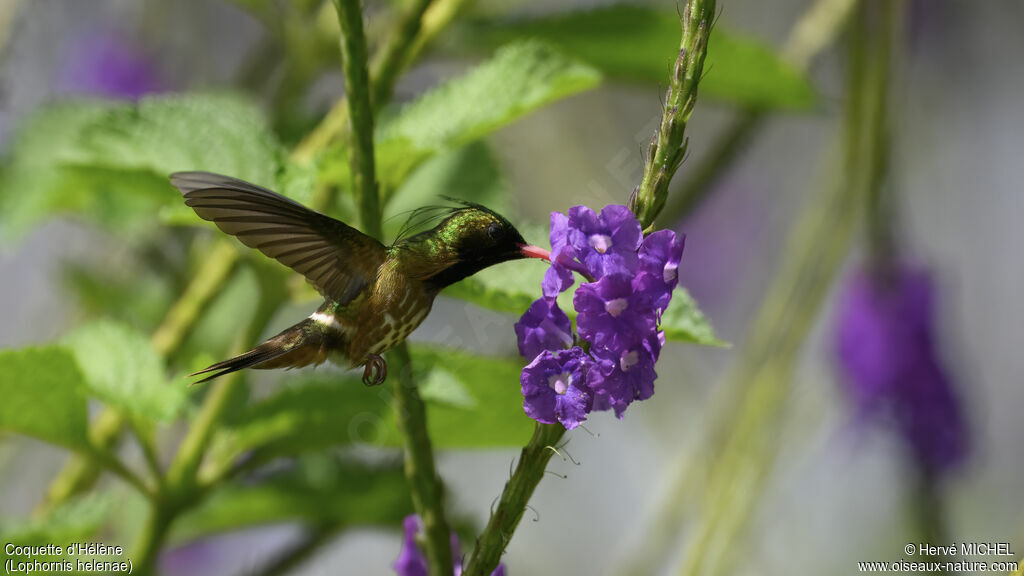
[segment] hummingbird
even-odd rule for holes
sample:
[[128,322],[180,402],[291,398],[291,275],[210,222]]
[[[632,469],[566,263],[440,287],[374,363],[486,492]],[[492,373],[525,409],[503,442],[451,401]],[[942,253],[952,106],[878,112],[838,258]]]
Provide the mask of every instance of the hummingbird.
[[365,385],[381,384],[387,377],[387,366],[382,354],[405,340],[426,318],[439,291],[492,265],[528,257],[550,259],[548,250],[528,244],[508,219],[481,205],[461,200],[436,227],[406,238],[399,238],[390,247],[342,222],[312,210],[284,196],[245,181],[209,172],[176,172],[169,179],[200,218],[214,223],[219,229],[304,276],[325,299],[313,314],[241,355],[214,364],[189,376],[206,375],[197,384],[243,369],[295,368],[330,361],[353,368],[364,367],[362,379]]

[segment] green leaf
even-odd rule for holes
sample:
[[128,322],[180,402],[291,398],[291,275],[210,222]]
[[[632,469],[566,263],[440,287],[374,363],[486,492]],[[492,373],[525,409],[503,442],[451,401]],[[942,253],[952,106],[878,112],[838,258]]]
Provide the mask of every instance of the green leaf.
[[87,432],[87,405],[83,387],[83,378],[71,353],[59,346],[14,350],[0,350],[0,413],[0,430],[19,433],[73,449],[84,450],[88,449]]
[[358,526],[398,527],[405,516],[412,512],[412,505],[400,463],[371,465],[349,460],[338,460],[321,455],[301,460],[298,466],[272,475],[255,484],[250,482],[226,485],[216,491],[197,508],[190,511],[176,522],[173,539],[180,542],[222,532],[263,525],[298,521],[340,529]]
[[674,341],[689,342],[704,345],[720,347],[729,347],[728,343],[716,338],[712,327],[698,307],[696,302],[686,289],[680,286],[673,293],[672,301],[662,315],[660,327],[665,333],[667,340]]
[[143,420],[170,421],[178,415],[186,400],[186,387],[183,381],[172,382],[167,379],[163,361],[153,348],[145,335],[125,325],[106,320],[101,320],[76,328],[62,340],[73,353],[84,376],[87,387],[97,398],[125,413]]
[[393,238],[407,221],[413,210],[421,207],[448,203],[442,196],[479,203],[500,213],[507,213],[509,207],[507,200],[507,187],[502,175],[498,160],[486,142],[478,140],[458,149],[442,153],[425,162],[406,179],[386,207],[385,237]]
[[0,190],[0,223],[8,236],[20,234],[42,219],[56,214],[73,213],[115,230],[137,232],[149,230],[159,209],[181,204],[180,196],[169,186],[167,175],[177,170],[206,170],[223,173],[265,185],[273,185],[281,150],[258,107],[247,100],[233,95],[187,95],[152,96],[131,104],[90,101],[71,101],[45,106],[18,130]]
[[[594,68],[565,56],[542,43],[531,41],[516,43],[500,48],[492,58],[463,75],[434,88],[381,123],[376,136],[376,152],[380,182],[386,198],[402,183],[410,172],[431,156],[463,146],[490,133],[547,104],[594,87],[600,82],[600,75]],[[323,177],[332,182],[348,183],[348,166],[343,146],[337,146],[325,155]]]
[[[423,395],[428,404],[428,430],[434,445],[443,448],[487,448],[503,446],[522,446],[530,439],[535,422],[524,414],[519,373],[525,363],[521,358],[504,358],[479,355],[442,347],[418,345],[412,347],[413,366],[417,381],[426,386]],[[398,445],[397,439],[388,439],[390,444]]]
[[[67,545],[71,543],[92,541],[111,511],[112,498],[109,493],[93,493],[69,501],[55,508],[43,518],[7,523],[0,528],[0,543],[4,544],[0,551],[0,565],[6,566],[9,559],[16,563],[31,563],[32,559],[41,562],[70,561],[74,563],[76,557],[65,554],[20,556],[10,555],[6,552],[6,544],[10,543],[16,546],[43,546],[54,544],[62,547],[62,552],[66,552]],[[63,570],[27,570],[26,574],[48,574],[70,572]]]
[[355,374],[342,374],[335,371],[319,371],[288,378],[273,395],[244,407],[240,416],[223,430],[213,449],[221,461],[232,461],[242,453],[256,451],[251,457],[260,463],[281,456],[315,451],[330,447],[372,442],[380,435],[377,427],[388,424],[390,405],[390,390],[386,388],[368,388],[361,383]]
[[[471,38],[483,46],[492,46],[523,37],[539,38],[597,67],[612,78],[666,85],[680,45],[680,24],[674,5],[646,6],[631,4],[614,4],[606,7],[511,21],[483,21],[476,24]],[[807,109],[815,104],[816,94],[806,77],[782,60],[766,45],[756,40],[734,33],[718,25],[712,31],[699,95],[760,109]]]
[[[441,295],[470,302],[480,307],[497,311],[520,315],[524,313],[534,300],[541,296],[541,281],[548,267],[547,263],[536,259],[528,259],[509,262],[490,267],[445,289]],[[571,309],[571,300],[568,308],[562,307],[569,313]]]

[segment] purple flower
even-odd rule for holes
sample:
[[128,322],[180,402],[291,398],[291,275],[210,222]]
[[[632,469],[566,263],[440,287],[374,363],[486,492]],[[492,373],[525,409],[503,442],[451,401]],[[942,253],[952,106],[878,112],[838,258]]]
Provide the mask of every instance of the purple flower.
[[621,419],[628,405],[635,400],[645,400],[654,394],[654,382],[657,377],[654,367],[664,341],[664,333],[658,332],[629,347],[619,351],[604,349],[595,349],[596,366],[590,372],[588,383],[594,393],[594,410],[604,410],[613,409],[617,417]]
[[967,451],[966,426],[962,409],[952,385],[941,366],[934,342],[934,291],[931,279],[925,271],[907,266],[897,266],[883,274],[873,270],[860,270],[853,274],[840,297],[836,338],[837,359],[859,413],[866,416],[885,416],[891,419],[920,464],[929,471],[936,472],[951,468],[962,461]]
[[[416,545],[416,536],[421,530],[421,521],[418,515],[413,514],[406,517],[403,522],[404,535],[402,548],[398,558],[393,565],[398,576],[427,576],[428,570],[426,560],[423,554]],[[459,539],[456,533],[452,532],[451,537],[452,554],[455,564],[453,576],[462,576],[462,559]],[[504,564],[500,564],[490,575],[492,576],[506,576]]]
[[404,532],[403,543],[400,553],[393,566],[398,576],[427,576],[428,570],[426,559],[417,547],[416,536],[420,529],[420,518],[416,515],[408,515],[403,522],[403,528]]
[[590,277],[597,279],[612,273],[635,273],[638,263],[637,253],[642,239],[642,232],[639,222],[627,207],[619,205],[604,206],[599,215],[583,205],[570,208],[568,218],[564,221],[559,217],[557,233],[554,216],[551,236],[553,252],[564,245],[570,247],[573,258],[582,265]]
[[578,313],[577,328],[580,336],[598,348],[608,348],[614,351],[621,351],[657,331],[657,315],[651,298],[648,293],[636,290],[629,276],[622,274],[614,274],[605,277],[598,281],[581,285],[577,290],[574,297],[574,307]]
[[542,298],[535,301],[515,326],[520,354],[528,359],[534,359],[542,350],[557,350],[568,348],[572,343],[570,320],[553,299]]
[[[598,214],[584,206],[575,206],[567,214],[551,213],[551,264],[542,282],[543,299],[535,301],[516,325],[520,353],[534,361],[521,372],[526,414],[543,423],[561,422],[568,429],[580,424],[591,410],[614,410],[620,418],[631,402],[651,397],[657,375],[654,369],[665,335],[658,330],[661,314],[671,301],[685,239],[666,229],[643,238],[640,224],[626,206],[609,205]],[[578,347],[564,351],[572,342],[571,324],[554,300],[574,283],[573,271],[588,279],[575,290],[573,305],[578,314],[576,323],[579,336],[587,342],[588,352]]]
[[654,303],[654,307],[662,310],[667,307],[671,299],[672,292],[678,283],[678,269],[685,243],[685,235],[678,237],[672,230],[661,230],[651,234],[644,239],[639,251],[640,269],[636,282],[638,289],[649,294]]
[[591,411],[593,403],[592,395],[587,385],[587,377],[594,360],[579,347],[574,348],[554,352],[546,350],[540,353],[521,373],[522,392],[524,396],[524,409],[528,416],[539,422],[550,424],[559,421],[568,429],[574,428],[586,419],[586,415]]
[[119,35],[97,31],[80,38],[68,47],[68,57],[62,68],[59,83],[63,90],[78,93],[86,93],[119,98],[137,99],[143,95],[165,89],[154,63],[141,47]]

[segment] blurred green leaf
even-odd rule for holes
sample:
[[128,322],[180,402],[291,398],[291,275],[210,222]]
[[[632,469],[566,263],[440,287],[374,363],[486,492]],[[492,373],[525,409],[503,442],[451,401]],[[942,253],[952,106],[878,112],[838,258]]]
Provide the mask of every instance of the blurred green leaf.
[[[513,43],[498,49],[492,58],[463,75],[434,88],[400,110],[396,115],[381,122],[376,138],[378,171],[381,185],[386,197],[397,188],[414,168],[433,155],[465,145],[490,133],[547,104],[594,87],[600,82],[600,75],[595,69],[536,41]],[[348,184],[348,166],[343,146],[337,146],[326,153],[324,161],[324,177],[330,181]]]
[[507,189],[496,157],[486,142],[478,140],[458,149],[442,153],[424,163],[411,173],[387,205],[385,224],[385,236],[393,239],[408,220],[413,210],[426,206],[450,204],[442,196],[475,202],[501,213],[508,212]]
[[[428,387],[422,392],[428,404],[428,430],[435,445],[444,448],[488,448],[502,446],[522,446],[529,440],[535,424],[523,412],[520,379],[520,372],[524,364],[522,359],[484,356],[442,347],[417,345],[412,347],[413,364],[417,380]],[[387,439],[389,444],[400,445],[396,437]]]
[[354,373],[344,374],[334,371],[312,372],[287,378],[273,395],[250,404],[242,409],[242,413],[222,431],[213,449],[222,460],[231,461],[247,451],[256,451],[249,457],[261,462],[280,456],[315,451],[328,447],[348,445],[354,442],[372,442],[378,434],[378,425],[388,417],[390,390],[383,388],[366,388]]
[[186,387],[183,381],[172,382],[167,379],[163,361],[153,348],[145,335],[125,325],[106,320],[100,320],[76,328],[63,339],[76,358],[79,367],[85,377],[86,386],[101,401],[143,421],[170,421],[178,415],[186,400]]
[[[535,299],[541,297],[541,281],[548,267],[547,263],[536,259],[528,259],[509,262],[490,267],[445,289],[441,295],[467,301],[483,308],[519,315],[523,314]],[[571,311],[571,305],[567,308],[563,307],[567,312]]]
[[717,338],[712,327],[698,307],[696,302],[686,289],[680,286],[674,291],[671,303],[662,315],[660,326],[669,341],[678,341],[718,347],[729,347],[728,343]]
[[[609,76],[625,80],[666,84],[680,46],[680,23],[674,5],[646,6],[631,4],[614,4],[609,6],[539,17],[506,21],[480,21],[472,29],[471,39],[479,44],[490,47],[520,38],[539,38],[597,67]],[[780,59],[768,46],[754,39],[734,33],[717,24],[710,37],[708,53],[700,86],[701,97],[708,97],[760,109],[807,109],[815,104],[816,94],[806,77]]]
[[0,222],[7,236],[19,235],[44,218],[61,213],[74,213],[114,230],[145,231],[161,208],[182,203],[167,181],[169,173],[180,170],[206,170],[224,173],[260,184],[273,185],[281,151],[259,108],[244,98],[228,95],[191,94],[147,97],[134,104],[76,100],[45,106],[18,129],[0,189]]
[[298,466],[272,474],[254,483],[250,481],[222,486],[197,508],[188,512],[176,523],[172,538],[179,542],[218,533],[256,526],[297,521],[339,529],[358,526],[398,527],[405,516],[412,512],[412,504],[400,463],[370,465],[350,460],[339,460],[321,455],[301,459]]
[[[41,562],[74,561],[75,557],[64,554],[54,555],[13,556],[6,553],[6,544],[11,543],[17,546],[44,546],[53,543],[64,548],[70,543],[92,541],[111,511],[112,499],[110,493],[92,493],[65,502],[48,513],[43,517],[25,521],[5,523],[0,529],[0,543],[4,544],[0,551],[0,565],[6,566],[8,559],[16,562],[30,562],[35,559]],[[38,574],[68,573],[63,570],[31,570],[17,573]],[[113,541],[106,544],[114,545]]]
[[[274,394],[245,408],[240,416],[223,429],[214,447],[215,459],[231,462],[245,452],[258,463],[282,456],[354,444],[400,446],[391,405],[391,387],[366,388],[355,372],[344,374],[327,372],[305,374],[287,380],[285,385]],[[461,448],[523,445],[529,437],[533,426],[522,410],[519,375],[523,362],[518,359],[488,357],[446,348],[414,345],[412,351],[414,370],[428,408],[428,427],[435,446],[442,448]]]
[[175,282],[182,271],[183,266],[177,266],[166,259],[151,261],[145,258],[137,258],[135,251],[129,259],[118,258],[111,261],[90,262],[79,259],[63,262],[60,272],[60,283],[77,305],[76,309],[81,311],[88,318],[105,317],[121,321],[148,331],[156,329],[181,289]]
[[15,432],[78,450],[87,450],[87,407],[82,375],[71,352],[61,347],[50,346],[15,350],[0,350],[0,430]]

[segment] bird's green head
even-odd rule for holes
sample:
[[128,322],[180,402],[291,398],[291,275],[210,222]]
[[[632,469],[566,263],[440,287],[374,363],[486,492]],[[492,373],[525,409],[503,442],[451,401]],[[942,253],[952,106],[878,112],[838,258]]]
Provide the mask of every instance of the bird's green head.
[[422,243],[432,247],[432,257],[447,261],[452,265],[431,279],[442,287],[458,281],[490,266],[512,260],[530,257],[547,258],[547,250],[527,244],[518,230],[503,216],[481,205],[460,201],[461,207],[452,210],[448,216],[432,229],[408,239],[408,243]]

